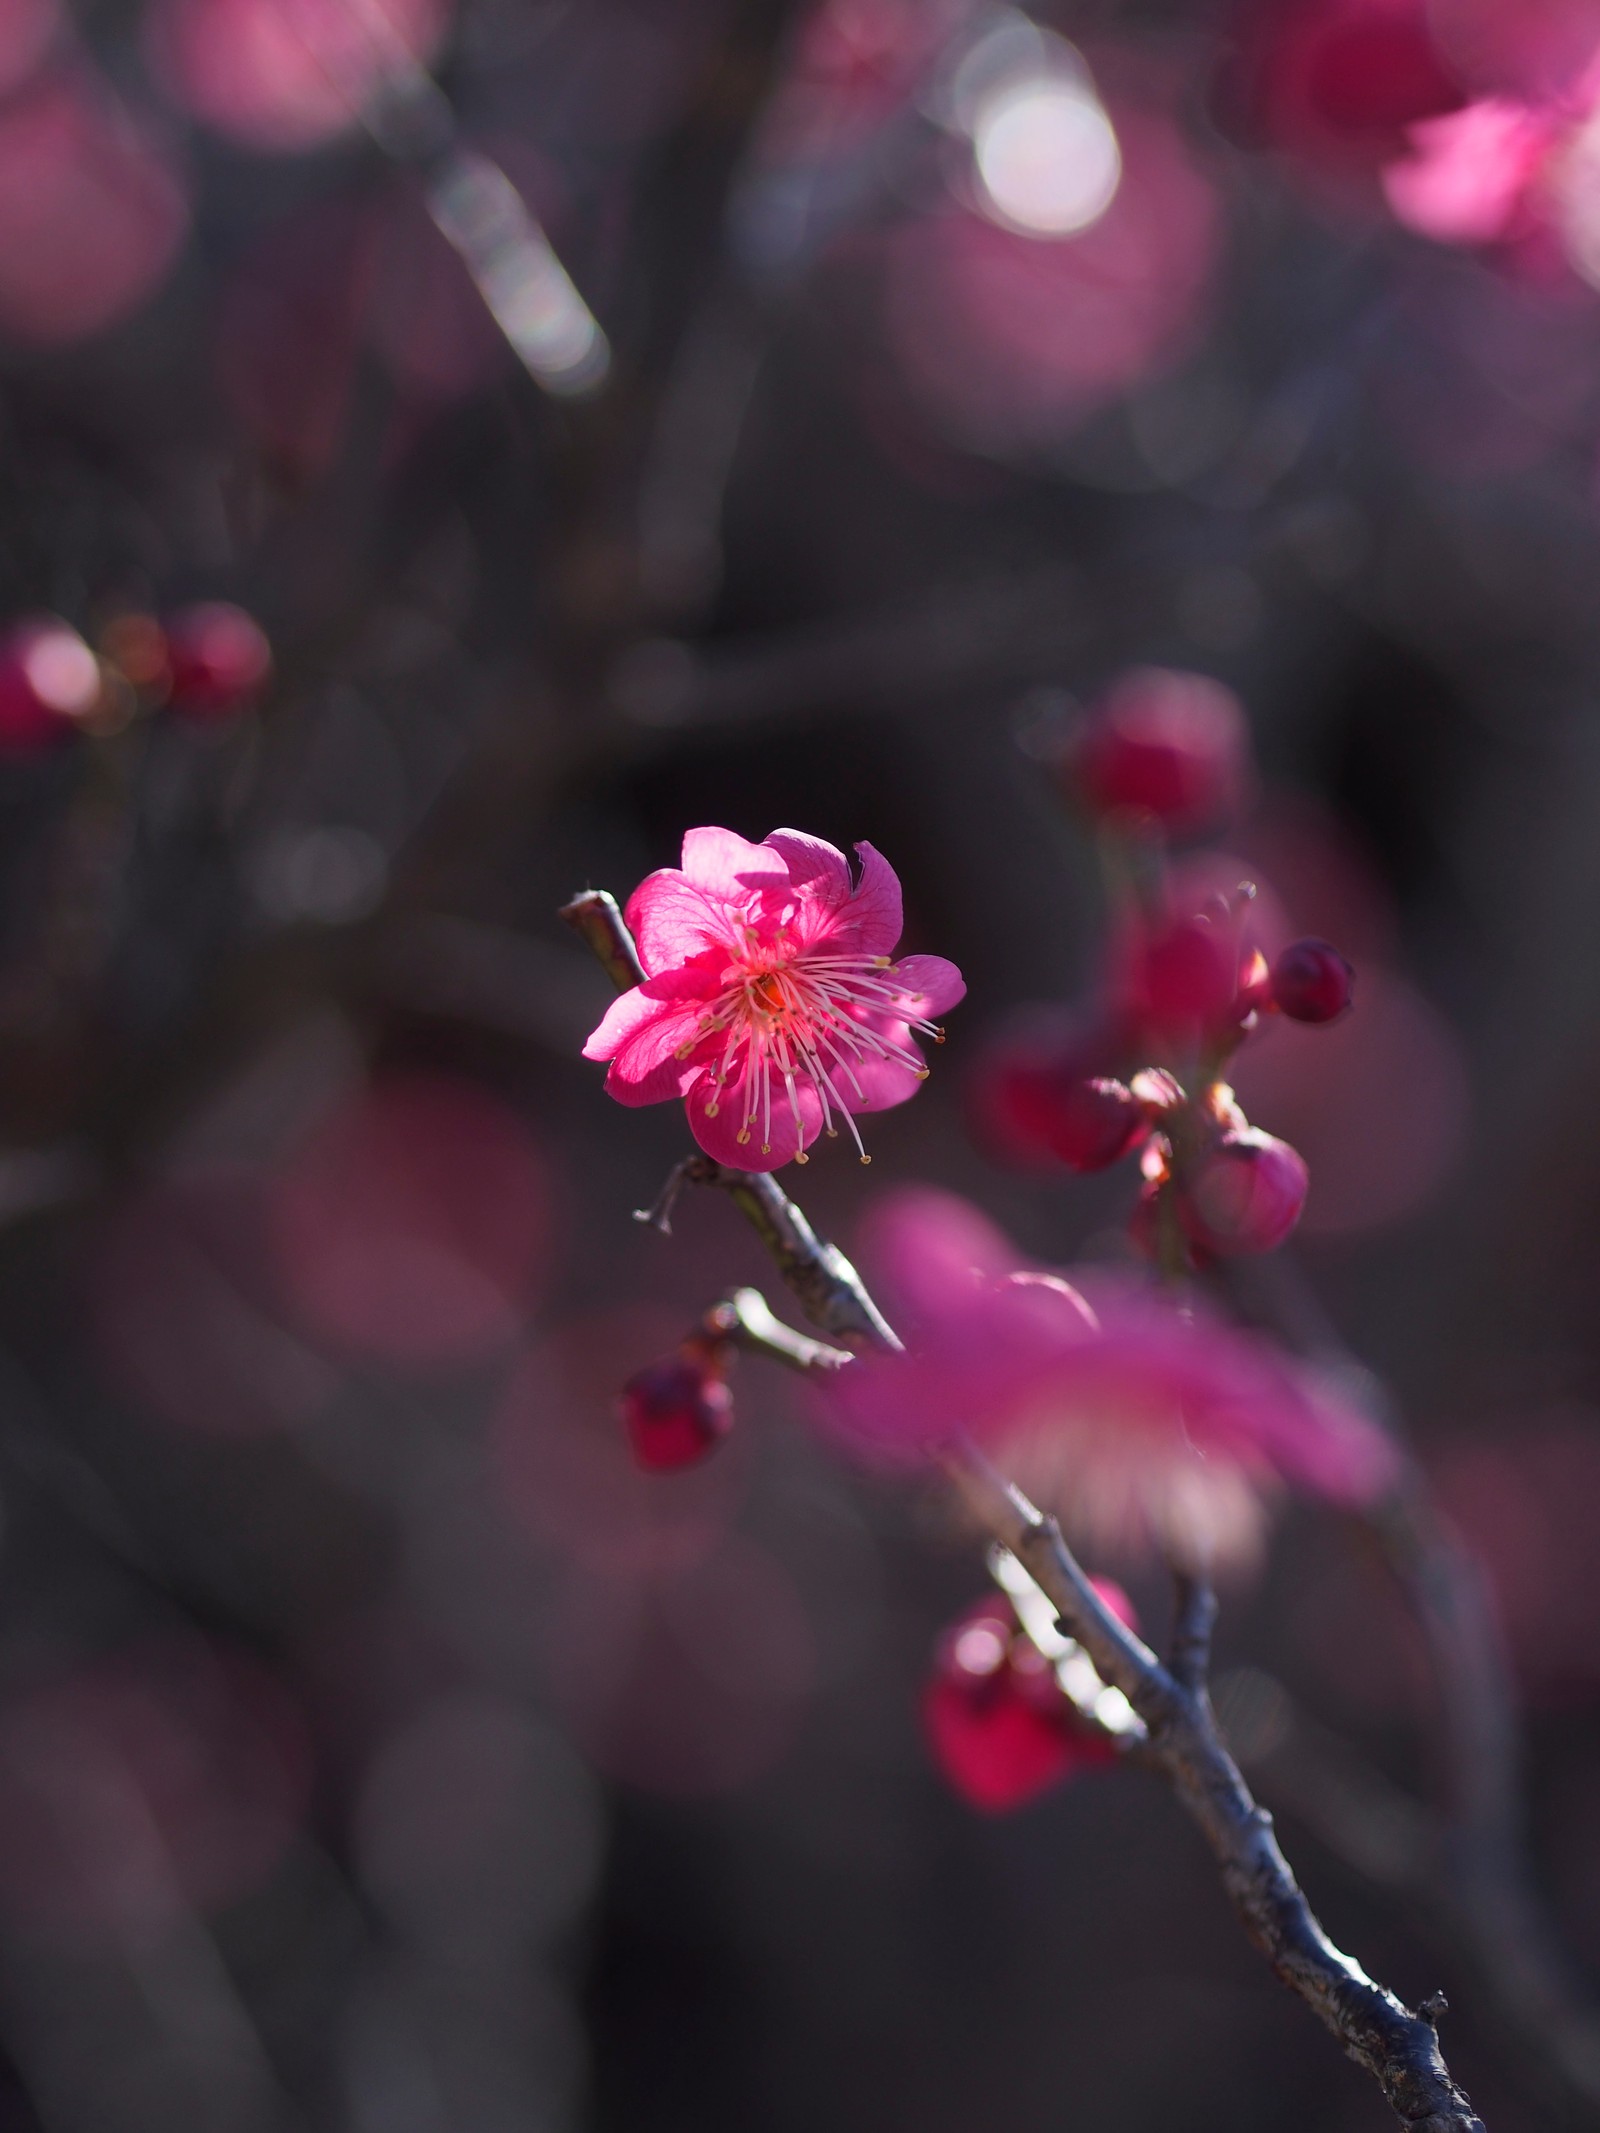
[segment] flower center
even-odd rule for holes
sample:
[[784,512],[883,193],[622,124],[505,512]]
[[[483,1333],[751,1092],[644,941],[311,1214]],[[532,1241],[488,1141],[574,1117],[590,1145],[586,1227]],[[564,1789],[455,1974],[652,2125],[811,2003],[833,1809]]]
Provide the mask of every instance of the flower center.
[[[798,1142],[804,1138],[799,1087],[808,1082],[820,1103],[825,1133],[836,1137],[835,1114],[843,1118],[863,1162],[870,1162],[853,1119],[853,1106],[866,1107],[870,1099],[859,1069],[872,1062],[889,1061],[924,1079],[929,1070],[902,1033],[883,1027],[898,1021],[943,1042],[942,1028],[906,1013],[910,1001],[905,987],[884,975],[892,968],[889,958],[796,952],[772,967],[773,945],[751,935],[732,959],[724,989],[680,1055],[684,1057],[718,1034],[726,1039],[711,1074],[714,1087],[705,1110],[717,1117],[724,1087],[738,1084],[745,1106],[735,1140],[748,1146],[759,1132],[761,1154],[771,1154],[772,1104],[788,1102]],[[795,1161],[806,1162],[804,1147],[797,1147]]]

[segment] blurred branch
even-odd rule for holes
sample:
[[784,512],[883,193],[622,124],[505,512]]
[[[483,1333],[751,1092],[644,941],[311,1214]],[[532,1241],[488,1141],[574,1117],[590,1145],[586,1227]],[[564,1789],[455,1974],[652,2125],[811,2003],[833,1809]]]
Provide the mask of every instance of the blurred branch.
[[[1308,1904],[1274,1836],[1271,1816],[1259,1807],[1221,1737],[1203,1676],[1214,1599],[1199,1579],[1180,1587],[1175,1657],[1181,1652],[1181,1672],[1171,1670],[1110,1611],[1061,1535],[1060,1526],[995,1469],[979,1447],[966,1438],[945,1447],[944,1471],[985,1532],[1019,1562],[1056,1609],[1064,1633],[1083,1648],[1104,1682],[1121,1691],[1146,1727],[1149,1755],[1200,1827],[1221,1869],[1224,1887],[1247,1934],[1278,1974],[1378,2082],[1400,2121],[1414,2133],[1486,2133],[1444,2064],[1436,2036],[1437,1998],[1415,2013],[1333,1944]],[[702,1180],[691,1157],[684,1176],[724,1186],[756,1229],[813,1323],[890,1353],[902,1346],[849,1262],[817,1235],[770,1175],[727,1172],[716,1164]],[[592,891],[565,907],[565,915],[619,976],[639,968],[636,950],[612,898]]]
[[[1479,1565],[1437,1509],[1420,1468],[1406,1455],[1401,1481],[1365,1518],[1423,1634],[1443,1721],[1446,1797],[1439,1841],[1443,1856],[1436,1889],[1505,2017],[1520,2031],[1540,2070],[1582,2101],[1591,2124],[1600,2105],[1600,2016],[1585,1996],[1535,1890],[1524,1841],[1517,1703],[1492,1603]],[[1290,1255],[1280,1252],[1259,1263],[1240,1301],[1290,1346],[1333,1372],[1374,1421],[1399,1441],[1401,1433],[1393,1403],[1375,1376],[1344,1346]],[[1229,1269],[1236,1288],[1241,1284],[1238,1261]]]
[[1198,1691],[1206,1682],[1210,1664],[1212,1633],[1218,1609],[1217,1598],[1208,1580],[1182,1571],[1174,1573],[1176,1612],[1169,1666],[1174,1678],[1191,1691]]

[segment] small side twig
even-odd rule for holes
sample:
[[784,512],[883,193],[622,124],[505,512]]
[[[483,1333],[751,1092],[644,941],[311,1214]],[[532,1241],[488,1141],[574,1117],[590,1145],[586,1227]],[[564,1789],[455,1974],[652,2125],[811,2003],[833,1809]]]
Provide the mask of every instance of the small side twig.
[[557,915],[581,936],[621,993],[644,981],[646,974],[619,906],[609,892],[592,890],[581,893],[562,907]]
[[743,1286],[706,1312],[702,1329],[708,1335],[802,1373],[832,1372],[856,1360],[847,1350],[835,1348],[795,1331],[777,1318],[758,1289]]

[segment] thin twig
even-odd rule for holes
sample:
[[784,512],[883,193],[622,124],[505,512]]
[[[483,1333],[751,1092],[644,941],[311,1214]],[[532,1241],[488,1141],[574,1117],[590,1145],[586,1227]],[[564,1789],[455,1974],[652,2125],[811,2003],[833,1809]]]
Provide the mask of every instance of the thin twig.
[[[1205,1687],[1203,1663],[1213,1605],[1180,1591],[1180,1635],[1184,1668],[1199,1671],[1193,1684],[1171,1670],[1108,1608],[1063,1538],[1058,1525],[994,1468],[979,1447],[964,1439],[945,1448],[943,1468],[984,1530],[1019,1561],[1054,1606],[1064,1634],[1082,1646],[1103,1681],[1120,1690],[1146,1727],[1148,1753],[1200,1827],[1221,1869],[1224,1887],[1247,1934],[1279,1976],[1336,2035],[1348,2055],[1371,2072],[1409,2133],[1486,2133],[1444,2065],[1435,2029],[1438,2001],[1415,2013],[1333,1944],[1312,1911],[1275,1838],[1271,1816],[1258,1806],[1221,1738]],[[847,1259],[819,1237],[770,1175],[723,1172],[705,1179],[722,1185],[753,1224],[809,1318],[823,1330],[887,1352],[902,1346]],[[619,981],[640,966],[615,901],[592,891],[564,912]]]
[[742,1286],[704,1315],[703,1332],[804,1374],[830,1373],[855,1361],[851,1353],[800,1334],[777,1318],[758,1289]]

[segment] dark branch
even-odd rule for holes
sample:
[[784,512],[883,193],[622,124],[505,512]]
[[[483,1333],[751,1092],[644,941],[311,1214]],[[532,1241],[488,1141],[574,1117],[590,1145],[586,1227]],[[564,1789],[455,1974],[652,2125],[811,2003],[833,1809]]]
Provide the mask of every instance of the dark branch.
[[1212,1634],[1218,1609],[1215,1594],[1208,1579],[1182,1571],[1175,1572],[1176,1608],[1169,1668],[1177,1682],[1193,1694],[1204,1688],[1209,1668]]

